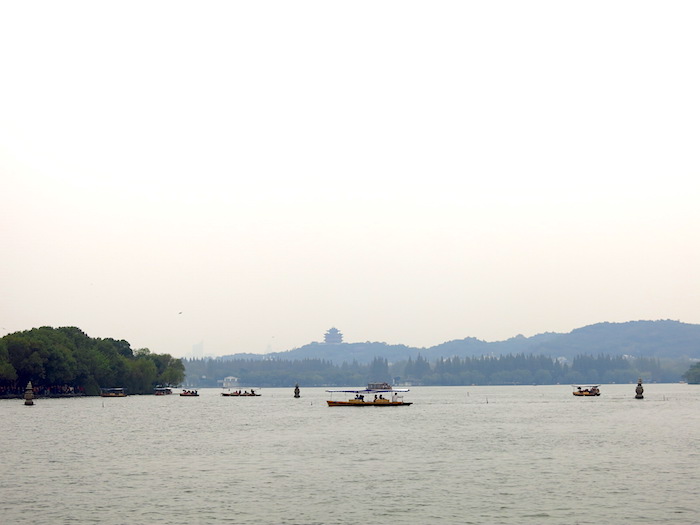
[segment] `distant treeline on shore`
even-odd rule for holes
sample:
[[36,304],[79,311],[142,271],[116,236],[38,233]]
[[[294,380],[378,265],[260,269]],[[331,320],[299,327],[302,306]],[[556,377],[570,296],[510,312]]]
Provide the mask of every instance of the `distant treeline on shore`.
[[659,359],[601,355],[597,356],[579,355],[569,362],[540,355],[510,354],[496,357],[490,356],[440,358],[431,362],[421,356],[393,363],[382,357],[377,357],[366,365],[355,361],[338,365],[323,359],[286,360],[282,359],[228,359],[216,358],[184,360],[188,385],[203,387],[221,386],[224,378],[235,377],[241,385],[265,387],[288,387],[297,384],[308,386],[350,386],[382,381],[416,385],[484,385],[582,383],[631,383],[641,377],[644,381],[669,382],[679,381],[687,366],[680,371],[677,363],[666,368]]
[[91,338],[76,327],[42,327],[20,332],[12,333],[0,338],[0,396],[14,396],[23,391],[29,381],[40,395],[54,396],[77,395],[98,395],[101,388],[123,387],[131,394],[152,393],[157,385],[178,385],[184,380],[185,372],[183,362],[167,354],[155,354],[144,348],[133,351],[126,340]]

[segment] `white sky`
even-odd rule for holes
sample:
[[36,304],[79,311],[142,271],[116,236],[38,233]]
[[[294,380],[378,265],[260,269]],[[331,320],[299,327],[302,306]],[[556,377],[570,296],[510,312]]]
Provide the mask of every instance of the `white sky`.
[[668,318],[700,324],[700,3],[693,1],[437,1],[252,1],[2,2],[0,14],[0,335],[39,326],[77,326],[93,337],[115,337],[155,352],[186,356],[202,341],[205,354],[281,351],[321,340],[326,329],[336,325],[350,342],[371,341],[426,346],[470,336],[491,341],[548,331],[565,332],[594,322]]

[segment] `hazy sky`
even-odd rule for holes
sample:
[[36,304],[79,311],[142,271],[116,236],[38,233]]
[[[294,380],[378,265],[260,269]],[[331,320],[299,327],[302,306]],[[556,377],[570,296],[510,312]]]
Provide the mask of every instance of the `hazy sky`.
[[77,326],[91,336],[125,339],[134,347],[185,357],[201,342],[205,354],[282,351],[320,340],[331,325],[341,329],[347,342],[381,341],[422,347],[471,336],[490,341],[550,331],[565,332],[594,322],[668,318],[700,324],[700,3],[693,1],[423,1],[3,2],[0,6],[0,335],[41,326]]

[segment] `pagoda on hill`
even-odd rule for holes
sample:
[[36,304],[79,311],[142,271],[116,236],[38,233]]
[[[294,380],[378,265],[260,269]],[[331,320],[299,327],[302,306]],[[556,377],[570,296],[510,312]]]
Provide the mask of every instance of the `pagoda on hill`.
[[338,344],[343,342],[343,336],[341,332],[336,328],[332,326],[324,335],[324,343],[329,344]]

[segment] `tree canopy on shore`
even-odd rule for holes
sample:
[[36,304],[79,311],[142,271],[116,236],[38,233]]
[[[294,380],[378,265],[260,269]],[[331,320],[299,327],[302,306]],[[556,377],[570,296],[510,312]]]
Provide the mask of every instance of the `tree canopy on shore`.
[[236,377],[241,385],[265,387],[288,387],[297,383],[307,386],[357,386],[371,382],[393,382],[417,385],[490,385],[578,383],[629,383],[641,377],[646,381],[677,381],[680,375],[664,366],[659,359],[603,355],[579,355],[568,363],[542,355],[512,354],[497,356],[439,358],[431,362],[419,354],[416,358],[391,363],[385,357],[377,356],[370,363],[346,362],[339,365],[328,360],[316,359],[287,360],[281,359],[186,359],[187,383],[193,386],[217,387],[220,380],[228,376]]
[[168,354],[155,354],[144,348],[133,351],[128,341],[109,338],[91,338],[77,327],[42,327],[6,335],[0,339],[0,386],[23,388],[30,380],[34,386],[46,388],[65,385],[90,395],[99,394],[100,388],[123,387],[130,393],[152,393],[156,385],[179,385],[184,379],[185,372],[183,363]]

